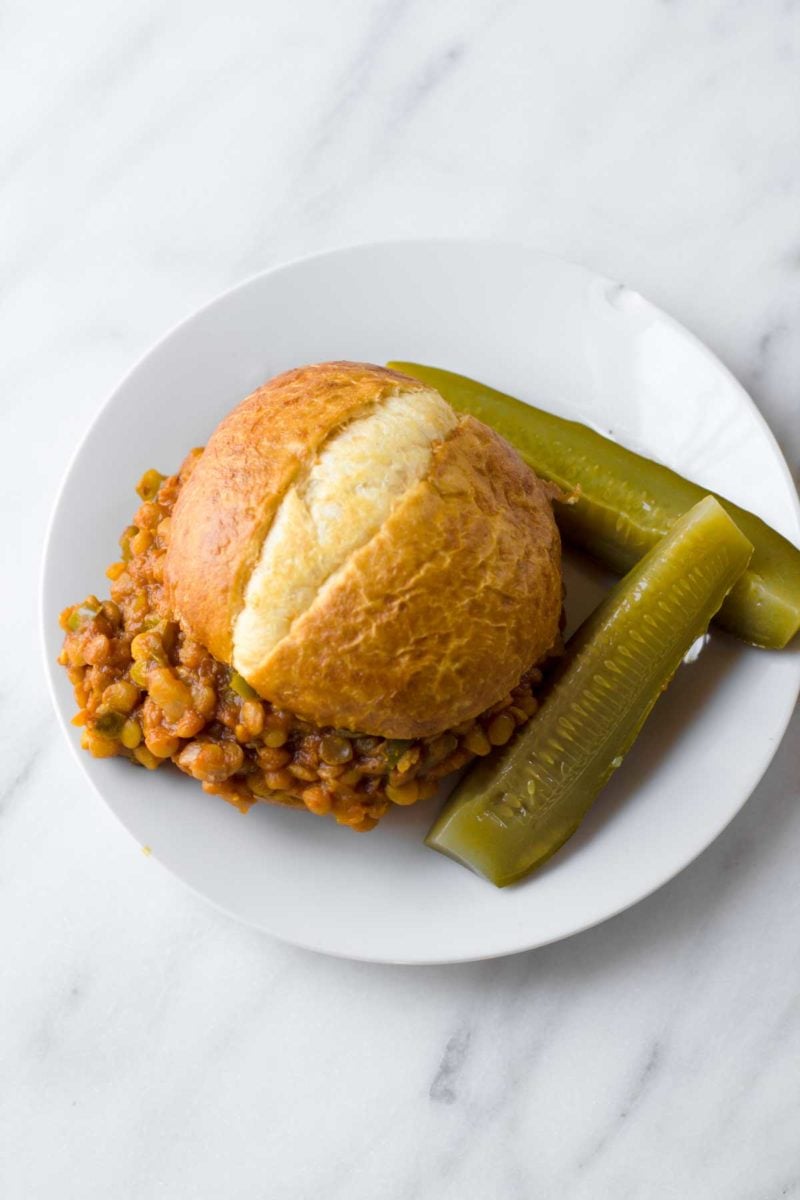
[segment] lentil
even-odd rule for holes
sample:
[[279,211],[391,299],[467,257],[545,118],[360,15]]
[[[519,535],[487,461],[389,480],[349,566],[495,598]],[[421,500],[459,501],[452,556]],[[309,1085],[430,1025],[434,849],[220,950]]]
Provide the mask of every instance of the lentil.
[[487,731],[489,740],[493,746],[500,746],[504,745],[509,741],[515,730],[515,724],[513,716],[506,712],[500,712],[492,719]]

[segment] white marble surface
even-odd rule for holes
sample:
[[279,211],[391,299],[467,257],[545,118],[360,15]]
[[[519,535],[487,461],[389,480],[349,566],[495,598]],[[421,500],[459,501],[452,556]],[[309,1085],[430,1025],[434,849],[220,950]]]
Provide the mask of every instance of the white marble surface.
[[373,968],[308,955],[234,925],[183,889],[142,854],[89,794],[54,725],[39,666],[35,591],[43,529],[59,477],[82,430],[123,371],[172,323],[246,274],[298,254],[340,243],[405,234],[485,234],[524,239],[626,280],[695,329],[747,384],[795,467],[800,446],[800,7],[789,0],[567,0],[563,3],[275,0],[244,3],[12,3],[0,12],[0,361],[6,590],[0,770],[0,1195],[4,1200],[394,1198],[411,1200],[661,1198],[771,1200],[800,1194],[800,822],[797,720],[749,805],[700,861],[647,902],[595,931],[517,959],[446,969]]

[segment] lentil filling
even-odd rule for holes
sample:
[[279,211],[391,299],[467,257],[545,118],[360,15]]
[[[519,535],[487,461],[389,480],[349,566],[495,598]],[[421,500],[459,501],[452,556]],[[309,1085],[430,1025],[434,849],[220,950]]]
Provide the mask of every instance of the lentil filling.
[[407,805],[435,794],[441,778],[508,741],[537,709],[536,691],[542,681],[542,670],[531,668],[511,693],[477,717],[436,736],[415,740],[393,740],[334,728],[319,728],[261,699],[235,671],[215,659],[179,625],[170,611],[163,584],[163,571],[173,507],[202,450],[190,452],[177,475],[166,477],[148,470],[136,488],[142,502],[120,539],[121,558],[107,569],[112,599],[101,601],[92,595],[63,611],[60,621],[65,637],[59,661],[68,671],[79,707],[73,723],[83,727],[82,746],[96,757],[123,756],[151,771],[169,760],[213,794],[221,796],[244,811],[257,801],[286,804],[326,816],[361,832],[373,828],[392,804]]

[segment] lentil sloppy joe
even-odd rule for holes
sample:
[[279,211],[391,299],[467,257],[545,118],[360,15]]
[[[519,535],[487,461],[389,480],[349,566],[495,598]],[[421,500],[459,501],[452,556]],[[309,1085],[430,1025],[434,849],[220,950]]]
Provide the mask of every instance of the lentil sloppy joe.
[[120,540],[121,558],[108,569],[111,599],[89,598],[61,613],[65,638],[61,658],[75,689],[84,748],[99,757],[121,755],[151,770],[168,760],[240,809],[265,800],[328,815],[357,830],[370,830],[393,804],[406,805],[433,795],[441,778],[505,742],[535,712],[542,665],[560,650],[560,545],[551,510],[552,493],[501,438],[472,417],[458,417],[436,392],[409,378],[368,364],[327,363],[280,375],[241,403],[218,427],[204,451],[192,450],[175,476],[146,471],[138,487],[141,504]]

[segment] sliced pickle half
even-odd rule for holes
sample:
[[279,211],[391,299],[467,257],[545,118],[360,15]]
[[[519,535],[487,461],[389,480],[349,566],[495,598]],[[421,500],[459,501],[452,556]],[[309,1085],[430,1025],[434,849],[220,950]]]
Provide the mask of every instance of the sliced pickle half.
[[753,547],[714,497],[708,496],[675,522],[668,534],[624,577],[570,639],[563,660],[536,716],[499,755],[482,760],[457,786],[426,838],[426,844],[473,869],[499,887],[515,882],[548,859],[575,832],[599,792],[626,755],[654,705],[695,639],[700,636],[749,562]]

